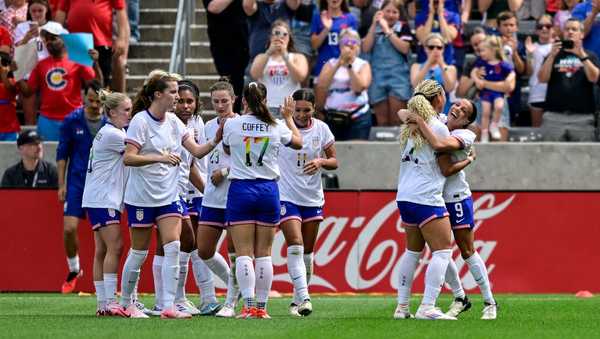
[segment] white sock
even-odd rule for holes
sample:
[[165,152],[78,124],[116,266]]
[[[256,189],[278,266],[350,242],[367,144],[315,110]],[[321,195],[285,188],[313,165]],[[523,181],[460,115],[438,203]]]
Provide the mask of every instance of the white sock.
[[414,278],[414,274],[422,252],[411,251],[407,249],[403,254],[399,262],[398,288],[397,295],[397,303],[403,305],[409,305],[409,302],[411,294],[412,283]]
[[162,276],[162,268],[164,260],[163,256],[154,255],[152,266],[153,276],[155,295],[155,305],[162,309],[163,289]]
[[234,308],[237,303],[239,292],[239,288],[238,288],[235,276],[235,263],[236,257],[235,253],[228,253],[229,259],[231,265],[231,269],[230,267],[227,283],[227,292],[226,299],[225,303],[233,307]]
[[287,266],[290,277],[294,287],[294,302],[296,305],[309,298],[306,269],[303,258],[304,248],[302,245],[293,245],[287,247]]
[[76,256],[69,258],[71,257],[67,257],[67,261],[69,270],[69,272],[79,272],[80,270],[79,256],[77,254]]
[[314,263],[313,265],[314,259],[314,255],[311,251],[311,253],[305,254],[303,256],[306,272],[306,276],[307,286],[310,285],[311,278],[313,274],[314,270]]
[[175,301],[179,302],[186,300],[185,289],[188,273],[191,253],[181,252],[179,254],[179,274],[177,287]]
[[204,260],[205,264],[210,268],[212,272],[224,282],[227,282],[230,271],[230,269],[224,257],[220,253],[216,252],[212,258]]
[[445,250],[440,250],[432,252],[432,257],[428,265],[425,276],[425,290],[421,305],[427,305],[434,306],[437,298],[441,290],[446,270],[451,257],[452,250],[449,249]]
[[106,302],[107,304],[112,302],[116,302],[117,296],[117,273],[104,273],[103,276],[104,283],[104,287]]
[[465,260],[473,277],[480,288],[484,301],[490,304],[496,304],[492,293],[489,279],[487,269],[484,262],[481,258],[477,251],[473,255]]
[[254,302],[255,296],[255,292],[256,280],[254,266],[252,258],[248,256],[240,256],[236,258],[236,277],[245,303],[247,307],[252,307]]
[[273,278],[273,268],[271,256],[256,258],[255,263],[256,295],[257,307],[265,309],[268,299],[272,284]]
[[106,305],[106,298],[104,281],[94,281],[95,291],[96,289],[97,305],[97,309],[104,309]]
[[179,276],[179,263],[180,241],[173,241],[163,245],[164,253],[164,259],[162,268],[163,294],[162,305],[165,309],[173,308],[176,293]]
[[453,293],[454,298],[459,298],[463,299],[465,297],[465,293],[461,283],[458,270],[454,261],[451,257],[445,274],[445,280],[450,287]]
[[131,295],[133,292],[138,281],[141,267],[145,260],[148,253],[148,250],[138,250],[130,249],[130,250],[124,265],[121,280],[121,305],[125,307],[129,306],[131,303]]
[[210,303],[216,303],[217,301],[216,297],[213,276],[211,270],[198,255],[197,250],[193,251],[191,256],[193,272],[195,280],[197,286],[200,291],[200,296],[201,304]]

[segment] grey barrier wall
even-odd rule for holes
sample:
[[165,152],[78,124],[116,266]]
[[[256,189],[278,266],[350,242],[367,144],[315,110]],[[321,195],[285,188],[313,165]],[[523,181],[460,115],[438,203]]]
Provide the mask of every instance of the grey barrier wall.
[[[467,168],[468,179],[473,190],[600,190],[600,143],[488,143],[490,144],[476,144],[477,160]],[[336,147],[340,168],[334,172],[338,175],[341,188],[348,189],[396,189],[400,154],[399,144],[387,142],[337,142]],[[20,160],[14,143],[0,141],[0,170],[3,174],[5,169]],[[54,162],[56,151],[56,143],[47,142],[44,146],[44,159]]]

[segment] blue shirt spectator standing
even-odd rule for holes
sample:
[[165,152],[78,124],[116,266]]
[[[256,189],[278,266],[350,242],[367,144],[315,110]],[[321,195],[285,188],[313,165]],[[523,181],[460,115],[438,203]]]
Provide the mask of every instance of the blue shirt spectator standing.
[[418,57],[417,62],[422,63],[428,58],[422,45],[424,40],[428,37],[430,33],[439,33],[445,41],[444,56],[445,63],[452,65],[455,63],[454,56],[454,49],[452,42],[457,38],[461,25],[461,20],[459,14],[445,9],[443,1],[429,0],[429,10],[418,14],[415,19],[416,35],[421,45],[418,50]]
[[600,12],[600,0],[588,0],[579,4],[573,9],[572,18],[582,21],[584,24],[584,30],[585,36],[583,43],[584,48],[593,52],[597,55],[600,55],[600,21],[597,17]]

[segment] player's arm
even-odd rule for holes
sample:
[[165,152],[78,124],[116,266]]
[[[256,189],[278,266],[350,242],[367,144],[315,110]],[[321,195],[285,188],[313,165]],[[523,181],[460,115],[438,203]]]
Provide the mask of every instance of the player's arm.
[[470,155],[467,159],[452,163],[451,157],[449,153],[442,153],[437,157],[437,161],[443,175],[447,177],[451,176],[459,172],[465,168],[472,163],[473,159]]
[[162,163],[169,164],[173,166],[178,166],[181,161],[181,157],[177,154],[172,152],[159,154],[156,153],[140,155],[139,152],[140,148],[136,145],[128,141],[125,151],[123,159],[123,163],[127,166],[134,167],[139,167],[148,165],[156,163]]
[[204,192],[205,187],[205,183],[196,166],[195,167],[193,161],[190,168],[189,180],[200,192]]
[[194,157],[201,159],[213,150],[222,139],[223,137],[223,131],[224,125],[227,120],[223,118],[217,131],[214,139],[204,144],[198,144],[193,137],[184,138],[183,143],[184,148],[190,152]]
[[304,165],[303,172],[308,175],[312,175],[316,173],[320,169],[318,168],[323,168],[327,170],[334,170],[338,168],[338,164],[336,156],[336,150],[334,144],[332,144],[324,150],[325,158],[317,158],[310,161]]
[[410,113],[408,117],[408,123],[416,123],[419,130],[423,136],[428,142],[433,149],[437,152],[446,152],[450,151],[459,150],[463,148],[463,144],[456,138],[451,136],[443,139],[437,137],[426,122],[422,118],[416,114]]

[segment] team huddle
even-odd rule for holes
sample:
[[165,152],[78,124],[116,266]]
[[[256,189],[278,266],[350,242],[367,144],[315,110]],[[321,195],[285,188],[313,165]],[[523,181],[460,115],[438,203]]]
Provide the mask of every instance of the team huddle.
[[[285,99],[280,111],[283,119],[274,119],[266,104],[267,90],[262,83],[252,82],[244,87],[242,99],[243,115],[233,112],[235,97],[232,86],[226,81],[218,81],[210,88],[211,102],[218,116],[204,124],[199,114],[199,89],[191,82],[164,71],[153,71],[133,102],[125,94],[100,91],[99,96],[107,122],[97,133],[90,151],[82,202],[94,231],[95,247],[93,277],[97,298],[97,315],[145,318],[154,315],[164,318],[189,318],[193,315],[268,319],[267,305],[273,279],[271,249],[277,226],[282,230],[287,244],[287,265],[294,292],[288,312],[294,316],[309,316],[313,310],[308,288],[313,268],[313,251],[325,204],[320,171],[338,168],[333,134],[325,123],[315,118],[315,97],[311,90],[301,88]],[[433,253],[427,269],[424,299],[415,316],[420,319],[454,319],[472,306],[461,286],[456,267],[451,259],[451,231],[484,297],[483,319],[496,319],[496,303],[492,295],[485,265],[473,247],[473,211],[471,193],[462,170],[475,158],[470,149],[476,136],[465,127],[475,120],[475,108],[467,99],[455,103],[449,113],[447,124],[441,123],[439,113],[445,105],[445,92],[435,81],[426,80],[417,87],[406,111],[398,112],[406,123],[402,130],[402,151],[397,200],[406,234],[406,252],[401,258],[396,319],[412,318],[408,303],[414,271],[426,243]],[[137,286],[141,268],[147,257],[154,228],[158,244],[152,265],[156,301],[150,310],[137,300]],[[120,221],[123,208],[127,210],[131,244],[121,275],[121,297],[117,297],[118,273],[122,243]],[[451,287],[456,299],[445,314],[434,305],[445,280]],[[194,278],[200,292],[200,304],[197,308],[186,296],[185,289],[190,261]],[[221,305],[216,298],[213,274],[228,285],[226,300]],[[216,248],[225,229],[229,263]],[[242,309],[235,314],[238,302]]]

